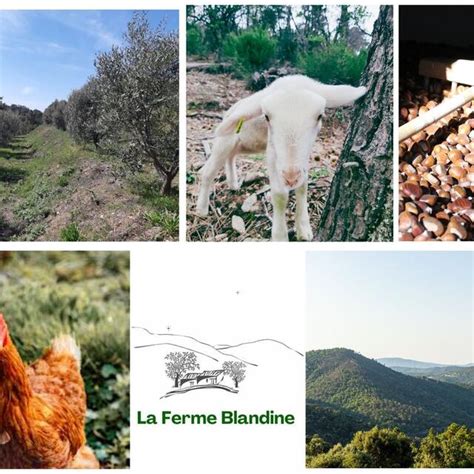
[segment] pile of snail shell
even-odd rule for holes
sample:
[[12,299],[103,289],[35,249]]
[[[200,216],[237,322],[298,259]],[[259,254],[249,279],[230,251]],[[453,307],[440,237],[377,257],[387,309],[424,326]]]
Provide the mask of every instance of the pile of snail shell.
[[[441,241],[474,240],[474,101],[472,101],[399,144],[399,241]],[[419,88],[408,88],[400,92],[400,124],[405,123],[428,111],[440,103],[444,98],[453,95],[449,89],[442,89],[439,83],[429,91]],[[461,92],[465,86],[458,86],[457,93]]]

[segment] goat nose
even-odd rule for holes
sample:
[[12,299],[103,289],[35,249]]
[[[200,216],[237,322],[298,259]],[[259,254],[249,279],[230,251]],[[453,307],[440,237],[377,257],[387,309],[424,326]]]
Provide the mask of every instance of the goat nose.
[[282,174],[285,184],[291,187],[295,186],[298,182],[301,176],[301,170],[295,167],[292,167],[282,172]]

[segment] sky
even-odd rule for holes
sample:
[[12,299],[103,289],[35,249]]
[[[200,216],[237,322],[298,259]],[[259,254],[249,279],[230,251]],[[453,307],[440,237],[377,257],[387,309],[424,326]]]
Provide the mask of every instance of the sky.
[[[48,10],[29,11],[23,10],[0,10],[0,95],[7,104],[15,103],[42,110],[56,99],[66,99],[73,89],[81,87],[94,72],[94,58],[98,52],[108,51],[115,44],[120,44],[128,23],[134,11],[122,10],[86,11],[64,10],[60,11]],[[147,12],[148,19],[152,27],[157,27],[163,20],[166,30],[178,31],[178,12],[174,10],[153,10]]]
[[374,252],[310,252],[307,257],[307,346],[307,350],[341,347],[350,348],[370,358],[397,357],[449,364],[465,364],[474,362],[474,252]]

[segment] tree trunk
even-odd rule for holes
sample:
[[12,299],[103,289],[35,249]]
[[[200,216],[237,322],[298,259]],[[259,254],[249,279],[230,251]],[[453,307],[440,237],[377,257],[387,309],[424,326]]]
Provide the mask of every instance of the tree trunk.
[[175,380],[175,388],[179,387],[178,386],[179,381],[179,377],[180,376],[176,375]]
[[235,388],[238,388],[238,382],[239,381],[235,380]]
[[[164,195],[170,195],[172,191],[172,182],[179,170],[179,164],[175,165],[171,164],[169,170],[160,164],[158,157],[154,156],[152,158],[155,169],[159,175],[163,177],[164,181],[160,191]],[[176,157],[175,155],[176,160],[179,160],[179,150],[176,150]]]
[[393,102],[393,8],[389,6],[381,6],[379,16],[375,24],[366,67],[360,82],[368,87],[368,91],[355,107],[347,135],[317,232],[317,239],[321,241],[347,241],[392,240],[392,224],[393,220],[392,197]]
[[172,191],[172,182],[176,174],[177,173],[168,173],[165,175],[165,179],[161,188],[161,193],[164,195],[170,195]]

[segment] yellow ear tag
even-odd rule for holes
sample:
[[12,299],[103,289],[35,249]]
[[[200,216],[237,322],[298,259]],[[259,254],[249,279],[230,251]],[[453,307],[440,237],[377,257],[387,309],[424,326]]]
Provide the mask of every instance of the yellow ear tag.
[[238,134],[239,134],[242,128],[244,121],[244,119],[242,118],[240,119],[239,119],[236,129],[235,133]]

